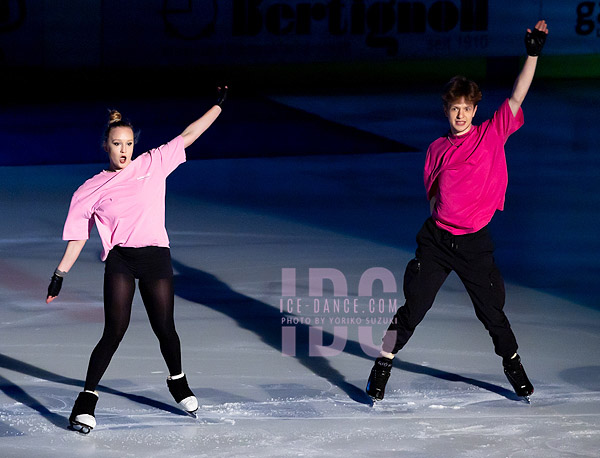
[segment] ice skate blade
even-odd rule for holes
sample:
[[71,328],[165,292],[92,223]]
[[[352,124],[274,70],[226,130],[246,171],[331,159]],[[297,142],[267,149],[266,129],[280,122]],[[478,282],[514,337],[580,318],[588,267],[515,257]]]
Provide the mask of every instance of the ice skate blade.
[[382,401],[384,399],[382,398],[378,398],[371,395],[367,393],[367,394],[371,400],[374,406],[377,403]]
[[198,409],[197,409],[193,411],[185,411],[187,414],[193,418],[198,419],[198,413],[197,415]]
[[531,401],[530,396],[521,396],[521,399],[529,405],[531,405]]
[[86,435],[90,433],[90,432],[93,428],[88,425],[85,425],[81,423],[75,421],[71,421],[70,425],[70,429],[81,434]]

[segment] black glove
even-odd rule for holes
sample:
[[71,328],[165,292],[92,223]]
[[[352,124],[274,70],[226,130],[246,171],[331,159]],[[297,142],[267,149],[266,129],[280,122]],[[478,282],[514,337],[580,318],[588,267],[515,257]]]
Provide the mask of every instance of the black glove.
[[58,296],[59,293],[62,285],[63,279],[64,278],[60,276],[55,273],[52,277],[48,289],[48,296],[50,297],[54,297]]
[[218,87],[218,98],[216,104],[217,105],[222,108],[223,105],[226,100],[227,96],[228,89],[227,85],[222,87]]
[[525,39],[525,43],[527,54],[530,56],[538,56],[540,55],[546,40],[547,33],[534,28],[531,32],[526,32]]

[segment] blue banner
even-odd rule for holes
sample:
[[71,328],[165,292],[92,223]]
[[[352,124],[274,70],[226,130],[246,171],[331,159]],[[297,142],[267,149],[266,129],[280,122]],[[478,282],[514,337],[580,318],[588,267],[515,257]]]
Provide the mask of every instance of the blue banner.
[[68,3],[37,0],[0,0],[0,66],[35,66],[49,68],[142,67],[182,67],[207,64],[242,65],[252,64],[373,61],[391,61],[402,58],[452,58],[520,56],[524,54],[523,37],[526,29],[542,18],[548,22],[550,33],[544,53],[548,55],[587,55],[600,53],[600,1],[538,0],[445,0],[402,1],[394,0],[135,0],[125,2],[118,0],[88,0]]

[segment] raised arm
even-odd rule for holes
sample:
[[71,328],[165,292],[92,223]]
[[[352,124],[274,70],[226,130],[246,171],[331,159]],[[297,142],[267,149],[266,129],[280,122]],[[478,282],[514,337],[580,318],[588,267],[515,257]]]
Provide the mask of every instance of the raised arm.
[[78,258],[87,240],[74,240],[68,242],[65,252],[51,280],[48,290],[48,294],[46,299],[46,303],[49,303],[57,297],[61,289],[63,278],[72,267]]
[[217,103],[205,113],[202,117],[195,121],[186,128],[181,135],[184,141],[184,147],[186,148],[189,146],[208,129],[220,114],[222,110],[222,106],[226,99],[228,89],[226,85],[225,87],[219,88],[219,93]]
[[509,104],[513,115],[516,115],[528,92],[535,73],[538,58],[545,42],[548,31],[547,23],[543,20],[537,22],[533,31],[527,28],[527,33],[525,38],[525,42],[528,56],[515,82],[511,96],[509,100]]

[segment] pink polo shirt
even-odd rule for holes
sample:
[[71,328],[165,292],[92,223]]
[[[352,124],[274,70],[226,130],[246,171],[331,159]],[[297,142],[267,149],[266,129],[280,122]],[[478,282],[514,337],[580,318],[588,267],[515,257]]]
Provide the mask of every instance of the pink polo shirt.
[[426,157],[424,172],[424,181],[428,198],[437,197],[432,216],[437,226],[455,235],[460,235],[477,232],[488,224],[497,210],[503,210],[508,178],[504,146],[509,136],[521,127],[524,121],[521,108],[514,117],[507,98],[492,117],[478,126],[473,126],[469,132],[461,136],[449,135],[438,139],[429,146]]
[[86,181],[73,195],[63,231],[63,240],[87,240],[95,222],[103,247],[102,257],[103,262],[113,246],[134,247],[156,246],[169,247],[169,241],[165,226],[165,207],[166,177],[182,163],[186,160],[183,138],[179,136],[168,143],[142,154],[132,161],[126,168],[116,172],[103,171]]

